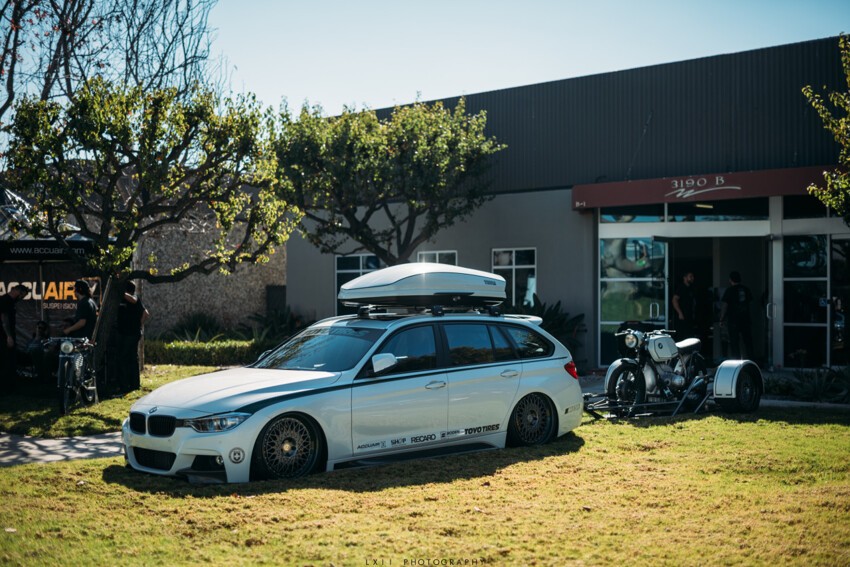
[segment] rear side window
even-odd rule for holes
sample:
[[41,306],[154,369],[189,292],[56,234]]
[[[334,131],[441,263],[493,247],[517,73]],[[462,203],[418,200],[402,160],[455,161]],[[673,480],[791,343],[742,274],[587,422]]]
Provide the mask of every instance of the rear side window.
[[551,355],[554,350],[553,345],[541,335],[528,328],[515,326],[505,326],[504,328],[509,334],[516,345],[520,358],[525,359],[546,357]]
[[432,324],[405,329],[394,335],[379,349],[378,353],[392,353],[398,360],[398,364],[387,373],[395,374],[432,369],[436,367],[436,343]]
[[461,366],[496,362],[496,357],[490,333],[486,324],[450,324],[444,326],[449,352],[450,366]]

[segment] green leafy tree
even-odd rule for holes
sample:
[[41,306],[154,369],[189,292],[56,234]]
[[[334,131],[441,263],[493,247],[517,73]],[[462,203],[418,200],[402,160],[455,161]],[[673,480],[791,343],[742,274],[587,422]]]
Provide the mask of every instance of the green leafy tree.
[[324,253],[346,254],[364,250],[373,253],[388,265],[406,262],[417,247],[437,234],[439,230],[463,219],[489,199],[485,191],[489,184],[484,175],[489,165],[489,157],[504,147],[493,138],[485,135],[486,113],[467,115],[465,102],[462,98],[452,111],[439,102],[431,104],[420,103],[396,108],[388,119],[380,120],[374,111],[355,111],[348,108],[338,117],[323,117],[320,108],[303,107],[296,120],[283,111],[275,144],[278,161],[281,196],[304,211],[301,229],[309,240]]
[[[94,253],[84,257],[68,255],[105,279],[111,277],[118,290],[127,279],[141,279],[155,284],[179,281],[192,274],[234,270],[242,262],[265,262],[276,246],[285,241],[299,219],[298,211],[276,196],[275,161],[269,138],[274,115],[263,112],[253,97],[222,101],[212,92],[199,87],[190,100],[181,99],[176,89],[125,89],[96,78],[78,92],[73,102],[64,105],[27,98],[17,106],[12,130],[11,167],[6,174],[14,189],[34,202],[26,231],[35,236],[49,236],[68,248],[70,240],[81,237],[94,243]],[[206,250],[185,250],[182,260],[170,266],[151,265],[141,270],[132,259],[141,239],[178,226],[204,230],[210,243]],[[106,300],[101,328],[108,330],[121,295],[116,293]]]
[[836,142],[840,145],[839,164],[837,169],[824,172],[825,186],[810,185],[808,191],[822,202],[844,217],[844,222],[850,226],[850,38],[842,34],[839,39],[839,48],[848,91],[837,91],[828,93],[826,100],[809,85],[804,88],[803,93],[809,102],[815,109],[822,120],[826,129],[831,132]]

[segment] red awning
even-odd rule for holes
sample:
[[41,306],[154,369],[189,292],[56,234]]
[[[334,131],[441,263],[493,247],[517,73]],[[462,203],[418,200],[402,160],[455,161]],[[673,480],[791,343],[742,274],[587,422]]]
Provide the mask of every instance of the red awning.
[[728,173],[632,181],[578,185],[572,188],[573,210],[587,210],[601,207],[680,202],[698,202],[784,195],[804,195],[810,183],[824,184],[823,171],[836,168],[834,166],[819,166],[815,167],[780,169]]

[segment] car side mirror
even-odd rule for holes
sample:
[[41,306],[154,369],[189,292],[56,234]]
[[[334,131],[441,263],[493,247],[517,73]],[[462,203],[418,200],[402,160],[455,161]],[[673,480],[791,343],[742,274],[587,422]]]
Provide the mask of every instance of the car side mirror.
[[374,374],[378,374],[395,366],[398,364],[398,359],[392,353],[381,353],[373,356],[371,360]]

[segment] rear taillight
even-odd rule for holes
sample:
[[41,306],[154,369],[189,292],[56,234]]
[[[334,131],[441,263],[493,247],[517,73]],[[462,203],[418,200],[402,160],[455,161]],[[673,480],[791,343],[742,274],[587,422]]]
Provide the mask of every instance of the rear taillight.
[[575,363],[573,361],[569,361],[564,367],[564,368],[569,375],[576,379],[579,379]]

